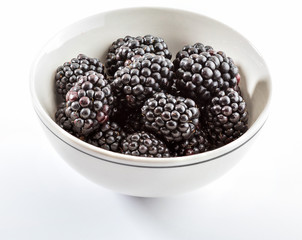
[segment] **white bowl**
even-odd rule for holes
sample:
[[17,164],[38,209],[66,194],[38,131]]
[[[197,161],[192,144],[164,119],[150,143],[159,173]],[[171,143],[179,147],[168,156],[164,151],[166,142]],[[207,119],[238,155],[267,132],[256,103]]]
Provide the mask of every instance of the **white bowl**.
[[[267,67],[263,59],[245,38],[229,27],[219,22],[199,14],[174,9],[156,8],[132,8],[101,13],[84,19],[64,29],[48,42],[35,62],[31,71],[30,87],[34,108],[51,143],[66,162],[85,177],[105,187],[121,193],[136,196],[152,197],[167,196],[182,193],[196,189],[220,177],[239,161],[246,152],[267,118],[269,104],[271,96],[271,81]],[[110,44],[118,38],[128,35],[136,36],[150,34],[164,38],[174,56],[184,45],[199,42],[212,46],[214,49],[223,51],[234,60],[241,72],[241,80],[240,85],[249,110],[249,129],[243,136],[229,144],[218,149],[204,153],[185,157],[171,158],[143,158],[125,155],[104,150],[88,144],[67,133],[54,122],[54,116],[56,109],[56,99],[54,87],[54,79],[56,68],[60,65],[81,53],[94,57],[98,57],[104,62],[105,56]]]

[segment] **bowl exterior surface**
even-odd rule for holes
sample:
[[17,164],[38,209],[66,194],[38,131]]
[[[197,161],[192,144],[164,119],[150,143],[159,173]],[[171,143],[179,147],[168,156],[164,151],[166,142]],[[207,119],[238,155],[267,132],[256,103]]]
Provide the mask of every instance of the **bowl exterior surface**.
[[83,176],[91,181],[104,187],[123,194],[140,197],[166,197],[180,194],[195,190],[217,179],[222,176],[235,166],[248,150],[251,144],[255,141],[255,137],[237,149],[227,154],[208,161],[183,166],[167,167],[153,167],[134,165],[125,165],[92,156],[84,152],[65,142],[53,133],[42,123],[46,135],[56,151],[70,166]]

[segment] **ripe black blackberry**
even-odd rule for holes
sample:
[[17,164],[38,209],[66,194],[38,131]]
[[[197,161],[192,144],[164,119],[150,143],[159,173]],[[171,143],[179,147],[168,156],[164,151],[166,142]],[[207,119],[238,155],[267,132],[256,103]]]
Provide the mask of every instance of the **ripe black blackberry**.
[[213,142],[213,144],[219,147],[231,142],[239,137],[248,130],[248,115],[246,103],[240,94],[232,88],[228,88],[217,93],[216,96],[212,98],[210,104],[206,108],[205,121],[208,131],[209,137]]
[[65,112],[66,106],[66,102],[64,101],[58,105],[57,110],[55,114],[55,121],[60,127],[69,132],[71,131],[72,133],[72,128],[73,126],[70,120],[66,115]]
[[101,74],[104,74],[104,67],[103,65],[98,59],[89,57],[83,54],[79,54],[77,58],[73,58],[70,62],[66,62],[61,66],[58,67],[56,73],[55,77],[56,87],[56,91],[64,98],[67,93],[75,84],[78,80],[80,76],[84,75],[86,72],[90,71],[94,71]]
[[112,84],[113,89],[114,93],[118,98],[121,105],[134,109],[138,109],[144,103],[146,99],[153,95],[156,92],[164,91],[170,88],[173,83],[174,74],[173,69],[173,63],[168,59],[162,56],[151,54],[145,54],[144,56],[138,57],[134,57],[132,62],[128,65],[118,70],[115,74],[115,78]]
[[88,137],[87,142],[95,146],[108,150],[116,152],[120,152],[121,146],[120,147],[121,140],[125,137],[125,133],[124,132],[118,124],[114,122],[108,121],[100,127],[101,128]]
[[176,156],[186,156],[205,152],[209,150],[210,150],[210,142],[208,141],[208,137],[205,131],[198,129],[194,132],[193,138],[185,140],[175,143],[171,149],[173,149],[176,154]]
[[72,135],[84,141],[85,141],[85,137],[79,134],[77,133],[79,132],[75,131],[74,126],[69,118],[67,117],[65,112],[66,108],[66,102],[64,101],[58,105],[57,110],[55,114],[55,121],[59,126]]
[[191,56],[189,55],[195,54],[199,54],[203,52],[207,52],[211,50],[213,50],[214,49],[210,46],[205,45],[201,43],[196,43],[192,45],[187,45],[182,48],[182,50],[177,53],[176,56],[175,60],[173,62],[176,70],[177,68],[178,70],[180,62],[183,58],[187,58]]
[[221,90],[225,90],[230,87],[234,89],[240,80],[240,75],[237,67],[231,58],[227,57],[225,53],[221,51],[216,52],[210,47],[205,47],[203,48],[191,48],[196,51],[182,51],[177,54],[177,58],[174,60],[176,77],[176,86],[181,92],[183,94],[199,102],[203,106],[218,92]]
[[141,109],[143,117],[143,123],[145,128],[162,137],[168,142],[177,142],[185,140],[191,138],[196,130],[196,129],[199,124],[199,120],[200,112],[195,102],[191,99],[178,96],[178,97],[165,93],[155,93],[152,97],[147,100]]
[[130,60],[133,56],[138,55],[142,56],[147,53],[153,53],[157,55],[161,55],[169,59],[171,59],[172,56],[168,49],[167,45],[162,38],[150,35],[146,35],[143,37],[139,36],[137,37],[125,36],[127,37],[117,39],[116,41],[112,43],[111,47],[109,49],[106,59],[106,63],[105,63],[108,75],[113,77],[116,71],[117,71],[119,67],[123,67],[126,60]]
[[122,149],[122,153],[129,155],[139,156],[144,157],[170,157],[170,152],[165,143],[153,135],[153,134],[142,131],[138,132],[127,135],[122,141],[121,144]]
[[66,106],[65,113],[68,118],[71,122],[75,131],[79,134],[85,136],[96,130],[109,119],[109,115],[112,108],[115,103],[115,98],[111,92],[111,87],[108,83],[104,76],[93,71],[88,71],[85,75],[80,77],[76,84],[70,89],[66,95]]

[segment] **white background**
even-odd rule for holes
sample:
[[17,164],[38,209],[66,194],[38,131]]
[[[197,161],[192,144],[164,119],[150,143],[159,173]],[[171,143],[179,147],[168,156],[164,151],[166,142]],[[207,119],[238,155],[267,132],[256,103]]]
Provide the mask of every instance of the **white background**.
[[[0,240],[88,239],[177,239],[272,240],[302,240],[302,159],[301,155],[302,121],[301,107],[302,84],[301,73],[302,65],[301,8],[296,1],[215,1],[151,1],[147,3],[130,1],[64,1],[60,0],[44,1],[26,0],[28,1],[8,1],[0,9],[1,42],[0,47],[1,84],[0,101]],[[269,118],[256,141],[245,158],[228,173],[221,178],[207,186],[191,193],[169,198],[147,199],[124,196],[105,189],[90,182],[71,169],[57,154],[45,138],[31,105],[28,83],[30,67],[37,54],[50,37],[73,22],[96,13],[112,9],[133,6],[161,6],[172,7],[194,11],[216,19],[234,28],[252,42],[266,60],[272,76],[274,92]]]

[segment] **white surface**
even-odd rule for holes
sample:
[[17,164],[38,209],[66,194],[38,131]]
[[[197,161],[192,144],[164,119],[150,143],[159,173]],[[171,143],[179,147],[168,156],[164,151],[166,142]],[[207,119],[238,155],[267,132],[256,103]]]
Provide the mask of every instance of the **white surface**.
[[[197,4],[191,1],[181,1],[173,2],[173,7],[196,11],[226,23],[237,30],[251,41],[262,54],[270,69],[273,81],[274,92],[270,116],[259,137],[246,157],[226,175],[213,183],[197,191],[176,197],[160,199],[147,199],[122,196],[91,183],[79,175],[62,161],[48,143],[32,109],[29,95],[28,78],[30,65],[40,49],[51,36],[62,28],[77,20],[101,11],[128,6],[143,6],[137,2],[63,1],[25,1],[9,2],[0,11],[1,43],[1,111],[0,124],[1,128],[0,149],[1,153],[0,168],[0,239],[8,240],[21,239],[189,239],[254,239],[295,240],[302,239],[302,163],[300,151],[301,143],[301,91],[302,85],[300,77],[302,45],[301,31],[298,26],[302,19],[298,2],[294,1],[273,4],[269,1],[253,1],[249,3],[238,1],[201,1]],[[153,5],[170,6],[159,1],[153,1]]]

